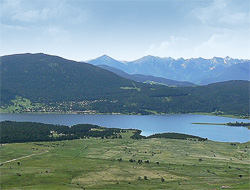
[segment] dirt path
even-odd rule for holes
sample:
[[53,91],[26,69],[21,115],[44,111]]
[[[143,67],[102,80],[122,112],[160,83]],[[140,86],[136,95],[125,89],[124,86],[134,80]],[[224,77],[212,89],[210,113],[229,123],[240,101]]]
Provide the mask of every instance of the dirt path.
[[9,163],[15,161],[25,158],[28,158],[32,156],[39,155],[49,152],[50,151],[45,150],[47,151],[39,153],[33,154],[32,154],[25,156],[10,160],[0,163],[1,164]]

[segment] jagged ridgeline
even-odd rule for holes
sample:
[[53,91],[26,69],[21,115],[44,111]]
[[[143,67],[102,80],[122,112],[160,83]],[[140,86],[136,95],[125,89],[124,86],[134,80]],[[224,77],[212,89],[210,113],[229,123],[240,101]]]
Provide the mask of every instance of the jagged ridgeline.
[[10,112],[75,112],[79,113],[91,110],[94,113],[121,113],[130,114],[175,113],[212,112],[226,114],[245,115],[249,115],[249,81],[231,81],[211,84],[206,86],[186,87],[169,87],[161,85],[139,83],[128,79],[123,78],[107,70],[88,64],[64,59],[60,57],[43,54],[20,54],[1,57],[1,111]]

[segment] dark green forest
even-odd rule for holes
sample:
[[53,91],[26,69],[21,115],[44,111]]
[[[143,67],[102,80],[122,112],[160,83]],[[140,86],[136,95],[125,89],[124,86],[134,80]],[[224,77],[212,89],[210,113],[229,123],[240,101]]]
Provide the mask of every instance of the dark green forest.
[[249,123],[239,122],[236,121],[235,123],[229,122],[230,123],[226,123],[226,125],[231,126],[235,126],[246,127],[250,127],[250,123],[248,122]]
[[177,133],[163,133],[159,134],[154,134],[147,137],[148,138],[160,138],[175,139],[181,139],[185,140],[192,139],[197,139],[199,141],[203,141],[207,140],[206,138],[202,138],[197,136],[190,135]]
[[[113,73],[103,69],[86,63],[82,63],[64,59],[60,57],[43,54],[20,54],[18,55],[2,56],[0,64],[1,72],[1,110],[8,110],[10,106],[19,106],[19,109],[13,109],[8,112],[58,112],[62,113],[67,112],[71,112],[81,113],[90,110],[94,113],[112,113],[135,114],[174,113],[192,113],[199,112],[203,113],[228,114],[249,116],[249,88],[250,82],[246,81],[231,81],[216,83],[204,86],[188,87],[169,87],[161,85],[147,84],[135,82],[121,77]],[[25,98],[31,102],[31,108],[20,104],[15,105],[13,102],[18,97]]]
[[8,121],[0,122],[0,130],[1,134],[0,143],[12,143],[29,142],[52,141],[71,140],[76,139],[93,137],[108,138],[121,138],[120,133],[124,130],[117,128],[107,128],[89,124],[80,124],[74,125],[70,127],[63,125],[57,125],[40,123],[32,122],[22,122]]
[[71,127],[63,125],[46,124],[42,123],[34,122],[26,122],[6,121],[2,121],[0,124],[0,130],[1,134],[0,143],[14,143],[31,142],[54,141],[71,140],[84,138],[88,138],[92,137],[106,139],[113,139],[122,138],[122,134],[131,129],[133,135],[129,137],[136,140],[140,139],[151,138],[157,138],[180,139],[186,140],[191,139],[195,139],[199,141],[203,141],[207,139],[196,136],[184,134],[176,133],[170,133],[154,134],[147,137],[141,135],[142,130],[133,129],[108,128],[90,124],[79,124],[71,126]]

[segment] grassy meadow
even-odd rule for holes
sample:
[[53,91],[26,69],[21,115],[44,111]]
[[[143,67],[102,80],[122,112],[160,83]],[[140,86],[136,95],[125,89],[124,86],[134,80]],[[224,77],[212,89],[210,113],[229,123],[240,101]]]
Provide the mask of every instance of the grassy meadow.
[[[21,189],[25,190],[34,189],[56,189],[60,190],[73,189],[117,189],[121,190],[136,189],[199,189],[237,189],[241,190],[250,188],[249,174],[250,168],[250,142],[241,144],[239,143],[223,143],[208,141],[180,140],[170,139],[151,139],[133,140],[129,138],[132,134],[132,130],[125,133],[121,133],[123,139],[107,139],[93,138],[65,141],[42,142],[19,143],[2,145],[0,148],[1,175],[0,179],[1,185],[1,189]],[[22,158],[18,160],[10,161],[17,158]],[[138,160],[143,160],[139,164]]]

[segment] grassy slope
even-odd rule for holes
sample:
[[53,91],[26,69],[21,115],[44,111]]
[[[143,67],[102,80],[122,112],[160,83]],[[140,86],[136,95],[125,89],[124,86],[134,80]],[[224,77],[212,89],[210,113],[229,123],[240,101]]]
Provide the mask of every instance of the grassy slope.
[[[123,133],[124,139],[90,139],[56,142],[44,142],[39,145],[32,143],[11,144],[1,146],[1,162],[27,155],[42,152],[48,150],[50,152],[39,155],[19,160],[22,165],[18,166],[16,161],[0,166],[1,172],[1,189],[98,189],[200,189],[219,189],[223,186],[229,186],[233,189],[249,189],[250,154],[250,143],[231,145],[231,143],[221,143],[209,141],[202,142],[186,140],[154,139],[134,140],[128,138],[131,132],[127,133]],[[149,164],[144,163],[141,165],[129,162],[131,158],[136,160],[140,159],[145,160],[150,160]],[[139,176],[142,178],[147,175],[148,180],[139,180]],[[166,180],[161,183],[161,176]],[[117,160],[122,157],[122,162]],[[20,172],[21,176],[15,174]],[[201,157],[203,161],[198,161]],[[244,175],[240,179],[239,175]],[[159,165],[155,164],[158,160]]]
[[5,109],[0,108],[0,113],[22,113],[24,108],[26,111],[27,109],[31,109],[38,108],[43,106],[42,104],[36,103],[32,104],[31,101],[25,98],[19,97],[21,96],[16,96],[15,99],[11,100],[11,105],[5,107]]

